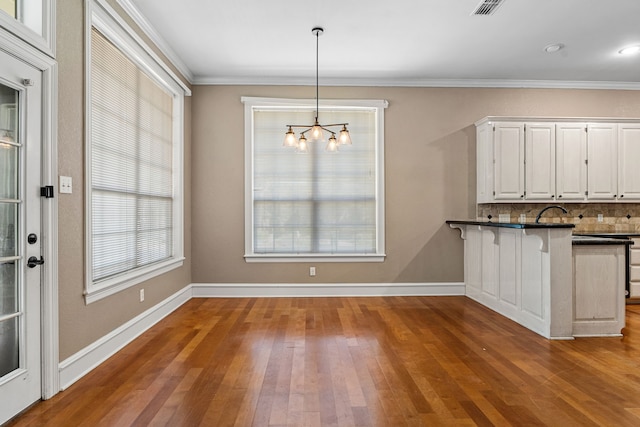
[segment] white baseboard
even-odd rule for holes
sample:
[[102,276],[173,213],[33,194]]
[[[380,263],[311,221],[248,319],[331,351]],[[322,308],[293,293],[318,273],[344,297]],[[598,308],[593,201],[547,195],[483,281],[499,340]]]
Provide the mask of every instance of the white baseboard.
[[163,301],[63,361],[59,365],[60,387],[63,391],[176,309],[192,298],[239,297],[303,297],[380,296],[440,296],[465,295],[464,283],[452,282],[454,283],[385,283],[331,284],[244,284],[240,283],[224,284],[217,283],[205,284],[201,283],[189,285]]
[[192,284],[193,297],[325,297],[370,296],[438,296],[465,295],[464,283],[451,282],[453,283],[367,283],[347,284],[343,283],[317,284],[253,284],[231,283],[224,284],[220,283],[198,283]]
[[126,323],[63,361],[59,363],[60,389],[64,390],[88,373],[136,338],[172,312],[192,298],[191,286],[187,286],[163,301],[132,319]]

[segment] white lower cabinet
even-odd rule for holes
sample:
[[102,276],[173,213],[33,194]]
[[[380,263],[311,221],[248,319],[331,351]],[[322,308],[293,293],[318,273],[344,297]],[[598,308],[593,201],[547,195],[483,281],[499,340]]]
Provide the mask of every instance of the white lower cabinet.
[[634,243],[630,249],[629,264],[629,296],[632,298],[640,298],[640,237],[635,237],[632,239]]
[[619,336],[625,324],[625,299],[624,292],[625,270],[625,255],[626,247],[622,245],[573,245],[573,336],[608,336]]

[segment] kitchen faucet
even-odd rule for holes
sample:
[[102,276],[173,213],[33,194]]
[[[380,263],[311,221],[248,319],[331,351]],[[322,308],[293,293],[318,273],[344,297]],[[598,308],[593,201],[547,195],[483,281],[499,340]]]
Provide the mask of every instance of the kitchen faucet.
[[557,205],[552,205],[544,208],[540,211],[536,217],[535,222],[536,224],[540,222],[539,221],[543,213],[548,210],[554,208],[561,209],[566,215],[568,212],[564,207]]

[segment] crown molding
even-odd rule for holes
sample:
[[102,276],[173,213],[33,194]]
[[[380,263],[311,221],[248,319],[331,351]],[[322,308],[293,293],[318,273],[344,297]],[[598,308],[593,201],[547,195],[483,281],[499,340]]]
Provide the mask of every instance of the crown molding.
[[170,61],[187,80],[189,84],[193,84],[194,76],[192,72],[158,32],[156,30],[146,18],[132,2],[131,0],[118,0],[116,1],[141,29]]
[[[585,81],[526,80],[471,79],[421,79],[343,78],[321,78],[320,86],[405,87],[462,88],[522,88],[545,89],[588,89],[611,90],[640,90],[640,82]],[[315,79],[311,78],[289,77],[217,77],[195,76],[192,82],[195,85],[270,85],[303,86],[315,85]]]

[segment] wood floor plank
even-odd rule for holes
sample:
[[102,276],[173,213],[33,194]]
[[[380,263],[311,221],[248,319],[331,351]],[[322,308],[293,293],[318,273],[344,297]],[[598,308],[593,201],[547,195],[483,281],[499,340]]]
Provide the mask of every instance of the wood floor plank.
[[622,338],[583,338],[572,341],[549,341],[465,297],[408,297],[324,298],[240,298],[192,299],[68,389],[47,401],[38,403],[7,426],[225,426],[535,426],[640,426],[640,306],[627,306],[627,325]]

